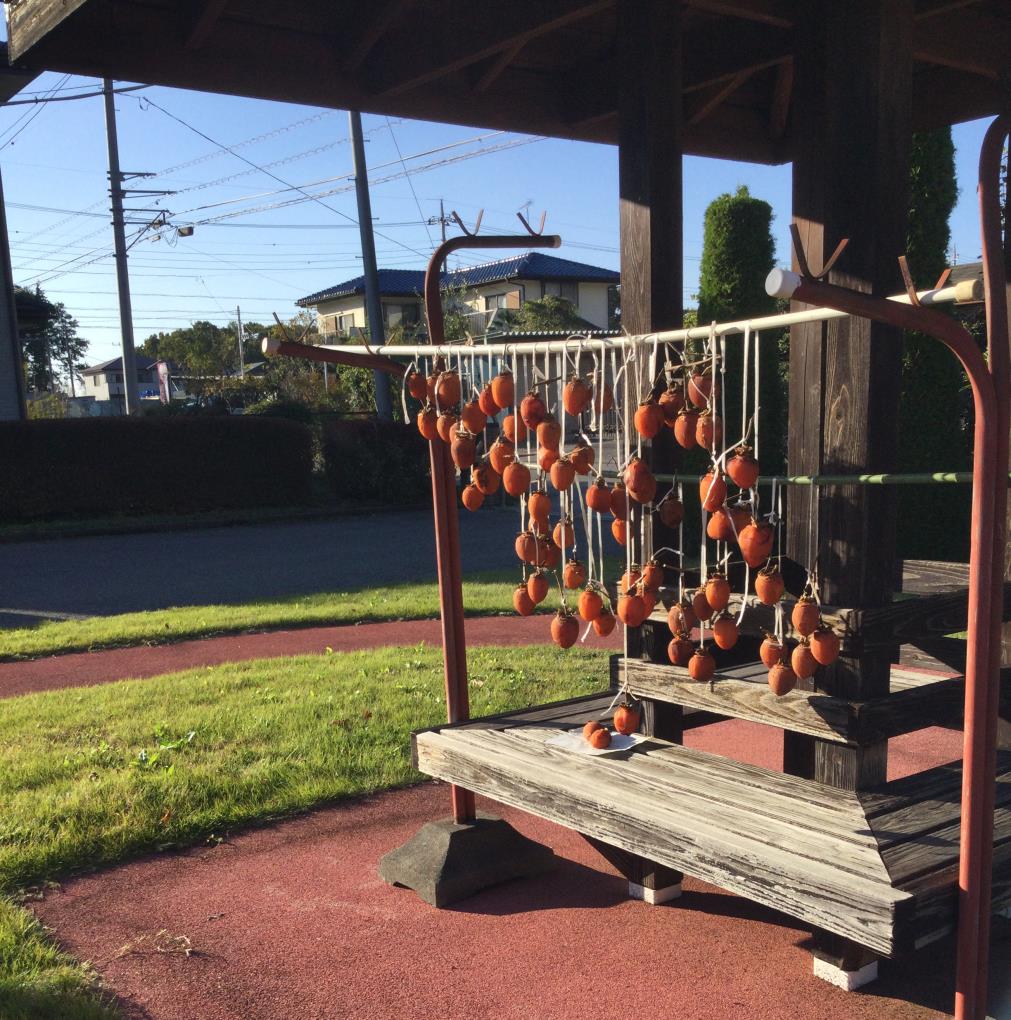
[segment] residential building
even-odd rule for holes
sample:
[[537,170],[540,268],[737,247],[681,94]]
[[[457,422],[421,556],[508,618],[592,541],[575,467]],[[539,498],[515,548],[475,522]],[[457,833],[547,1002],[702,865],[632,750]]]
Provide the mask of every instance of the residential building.
[[[441,285],[444,291],[450,290],[463,311],[472,317],[475,333],[482,332],[497,310],[519,308],[524,302],[548,296],[560,297],[572,303],[578,315],[592,327],[604,329],[608,326],[609,291],[619,284],[619,274],[614,271],[537,252],[529,253],[443,274]],[[299,307],[316,309],[319,334],[351,337],[366,328],[364,276],[360,276],[298,300]],[[379,287],[386,330],[402,325],[409,331],[423,326],[424,271],[379,269]]]

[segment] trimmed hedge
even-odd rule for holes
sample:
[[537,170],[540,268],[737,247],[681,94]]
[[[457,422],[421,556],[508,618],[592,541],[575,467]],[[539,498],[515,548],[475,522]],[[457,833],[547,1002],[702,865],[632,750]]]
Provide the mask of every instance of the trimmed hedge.
[[258,418],[196,416],[146,419],[110,418],[0,422],[0,520],[19,521],[53,517],[185,512],[236,507],[289,505],[308,501],[311,492],[312,438],[307,427],[290,421]]
[[414,426],[369,419],[341,419],[325,423],[323,434],[323,452],[326,475],[335,495],[342,499],[359,499],[370,502],[402,505],[419,504],[430,498],[429,461],[428,444]]

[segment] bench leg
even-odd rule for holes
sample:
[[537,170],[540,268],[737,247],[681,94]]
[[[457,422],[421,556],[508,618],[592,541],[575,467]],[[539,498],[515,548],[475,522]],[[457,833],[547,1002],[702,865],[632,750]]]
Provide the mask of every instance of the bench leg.
[[659,905],[677,899],[682,893],[682,876],[679,872],[584,834],[583,838],[628,880],[629,897],[653,905]]
[[853,991],[878,979],[878,958],[873,952],[842,937],[823,931],[816,931],[814,935],[814,946],[812,952],[814,976],[846,991]]

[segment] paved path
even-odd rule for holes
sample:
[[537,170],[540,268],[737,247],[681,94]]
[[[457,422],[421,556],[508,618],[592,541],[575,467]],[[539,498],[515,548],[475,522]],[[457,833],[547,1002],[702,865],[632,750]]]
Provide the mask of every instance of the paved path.
[[[72,881],[32,908],[69,951],[92,962],[131,1020],[347,1020],[540,1020],[677,1017],[693,1020],[799,1020],[939,1020],[951,1006],[954,944],[948,938],[902,961],[882,963],[882,979],[856,994],[846,994],[812,977],[804,927],[782,915],[689,878],[677,903],[655,908],[626,899],[624,882],[574,833],[498,805],[482,804],[561,855],[558,868],[544,877],[505,884],[440,912],[406,890],[387,887],[376,875],[380,856],[410,838],[425,821],[447,815],[447,788],[431,784],[317,812],[189,852],[158,856]],[[730,722],[689,732],[690,745],[772,765],[781,751],[779,734],[764,726]],[[958,735],[931,729],[892,741],[892,776],[950,757]],[[993,1016],[1011,1016],[1011,956],[1008,940],[995,940]],[[190,939],[193,954],[156,952],[151,942],[160,931]]]
[[[0,698],[68,687],[89,686],[129,678],[144,678],[190,668],[268,657],[323,653],[328,647],[338,652],[394,645],[411,645],[423,642],[442,647],[441,624],[436,620],[390,622],[266,632],[187,641],[172,644],[70,654],[18,662],[0,663]],[[474,618],[466,620],[466,638],[469,645],[528,645],[550,643],[550,615],[527,618],[512,616]],[[618,650],[623,646],[619,627],[605,640],[591,633],[586,646]]]

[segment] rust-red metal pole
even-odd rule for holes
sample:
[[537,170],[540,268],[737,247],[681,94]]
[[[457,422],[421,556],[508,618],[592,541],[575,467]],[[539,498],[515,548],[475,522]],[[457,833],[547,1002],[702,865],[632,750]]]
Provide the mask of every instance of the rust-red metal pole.
[[[444,656],[444,671],[448,722],[467,720],[469,715],[464,614],[455,468],[446,443],[437,438],[430,442],[433,506]],[[477,236],[466,234],[443,242],[432,255],[426,273],[424,295],[430,343],[436,346],[445,343],[444,318],[441,300],[442,271],[448,254],[462,248],[503,248],[558,247],[562,240],[556,235]],[[473,792],[454,785],[451,789],[451,801],[454,820],[458,823],[473,821],[476,815]]]
[[262,343],[263,354],[268,357],[279,356],[294,357],[324,363],[339,364],[385,372],[393,375],[402,376],[406,373],[406,366],[389,358],[380,355],[335,351],[323,347],[290,341],[279,341],[272,339],[265,339]]
[[952,318],[929,308],[901,304],[800,277],[788,271],[773,271],[766,284],[769,295],[787,297],[934,336],[956,353],[968,376],[974,399],[975,419],[968,603],[968,625],[965,685],[958,928],[958,960],[956,970],[956,1017],[960,1020],[982,1020],[986,1007],[977,1000],[981,915],[989,920],[989,903],[981,903],[983,863],[992,851],[993,811],[985,812],[986,763],[988,752],[987,706],[998,674],[991,671],[993,641],[997,639],[993,624],[994,566],[997,531],[1003,534],[1005,522],[995,520],[999,486],[1006,486],[1007,462],[999,466],[998,397],[984,357],[967,331]]
[[[995,680],[1001,669],[1004,572],[1007,512],[1007,487],[998,484],[995,502],[995,540],[990,623],[992,636],[989,687],[981,738],[985,743],[985,758],[979,781],[979,818],[984,828],[977,839],[980,853],[978,878],[980,910],[975,938],[975,958],[962,963],[961,945],[957,965],[964,971],[957,980],[957,988],[974,979],[974,1013],[968,1013],[969,1001],[961,1008],[966,1017],[986,1017],[992,886],[992,826],[995,796],[996,749],[999,712],[999,685]],[[1011,352],[1009,342],[1006,272],[1001,233],[1000,171],[1002,155],[1009,128],[1007,116],[994,119],[984,136],[979,159],[978,190],[989,367],[997,399],[997,471],[1007,471],[1011,425]],[[965,877],[960,871],[960,889],[965,890]],[[956,1002],[956,1016],[961,1006]]]

